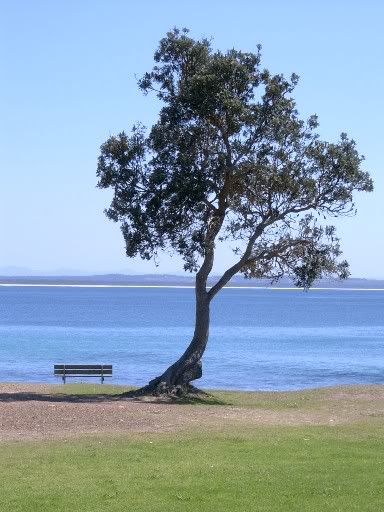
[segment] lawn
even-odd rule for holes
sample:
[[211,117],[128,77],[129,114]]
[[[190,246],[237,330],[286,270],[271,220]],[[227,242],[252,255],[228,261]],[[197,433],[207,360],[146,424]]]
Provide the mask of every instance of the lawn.
[[260,427],[207,433],[151,434],[134,434],[118,437],[88,437],[76,440],[11,442],[1,444],[0,461],[0,510],[6,512],[77,511],[81,512],[110,511],[158,512],[169,511],[201,512],[210,511],[275,511],[288,512],[367,511],[378,512],[384,509],[384,427],[377,417],[368,422],[341,426]]

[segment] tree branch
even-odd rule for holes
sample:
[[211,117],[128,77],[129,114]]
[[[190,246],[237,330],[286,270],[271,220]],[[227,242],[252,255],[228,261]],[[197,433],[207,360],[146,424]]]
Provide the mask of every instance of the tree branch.
[[242,256],[239,261],[229,268],[209,291],[208,296],[210,301],[229,281],[236,273],[240,271],[251,255],[254,244],[256,240],[263,232],[266,226],[262,221],[257,227],[254,233],[250,238],[248,242],[247,246]]

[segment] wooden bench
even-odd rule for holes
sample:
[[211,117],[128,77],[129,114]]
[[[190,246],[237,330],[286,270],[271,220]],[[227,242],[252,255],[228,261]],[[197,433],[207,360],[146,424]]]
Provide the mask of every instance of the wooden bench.
[[54,364],[54,375],[62,377],[64,385],[67,377],[101,377],[101,383],[103,383],[105,377],[112,377],[112,365],[92,364],[85,365],[73,364]]

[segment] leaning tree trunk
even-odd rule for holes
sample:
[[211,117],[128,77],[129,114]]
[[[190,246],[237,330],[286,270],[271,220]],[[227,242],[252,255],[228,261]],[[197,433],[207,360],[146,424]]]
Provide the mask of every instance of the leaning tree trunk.
[[173,395],[180,396],[192,391],[198,391],[189,383],[202,376],[202,357],[206,348],[209,334],[210,312],[210,302],[219,289],[229,280],[228,276],[222,278],[208,293],[207,284],[208,277],[213,267],[214,255],[214,241],[222,226],[225,215],[225,201],[221,197],[219,200],[220,206],[210,224],[207,235],[204,260],[196,275],[195,290],[196,307],[194,335],[188,347],[179,359],[174,363],[161,375],[150,381],[147,386],[126,394],[133,396],[150,394],[155,395]]
[[210,300],[205,288],[196,283],[196,306],[194,335],[188,347],[179,359],[174,363],[160,376],[150,381],[149,384],[138,390],[134,394],[175,395],[179,396],[185,394],[194,389],[190,383],[194,380],[202,377],[202,364],[201,360],[207,344],[209,332],[210,310]]

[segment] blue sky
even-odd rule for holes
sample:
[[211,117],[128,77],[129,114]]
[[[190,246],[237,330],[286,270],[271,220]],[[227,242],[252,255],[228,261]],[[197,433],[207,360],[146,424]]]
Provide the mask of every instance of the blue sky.
[[[119,226],[107,220],[103,213],[110,197],[109,192],[96,189],[95,169],[100,145],[110,135],[129,128],[137,120],[149,126],[157,116],[158,104],[153,98],[143,96],[137,89],[135,76],[139,77],[152,66],[152,56],[159,40],[172,26],[189,27],[193,36],[212,36],[214,46],[224,50],[231,47],[252,51],[259,42],[263,45],[263,65],[274,72],[297,73],[301,79],[295,95],[302,116],[317,112],[320,122],[320,135],[334,141],[343,130],[357,140],[359,151],[366,156],[366,166],[375,180],[374,194],[357,196],[358,216],[336,221],[344,251],[354,276],[384,278],[382,265],[384,249],[384,176],[382,168],[384,101],[384,38],[382,30],[384,19],[384,3],[378,0],[333,2],[277,1],[159,1],[133,2],[118,0],[78,0],[34,1],[0,0],[0,44],[2,75],[0,85],[0,272],[7,267],[24,267],[39,272],[182,272],[180,259],[164,255],[157,270],[153,263],[126,259]],[[232,260],[232,252],[221,246],[215,269],[219,273]]]

